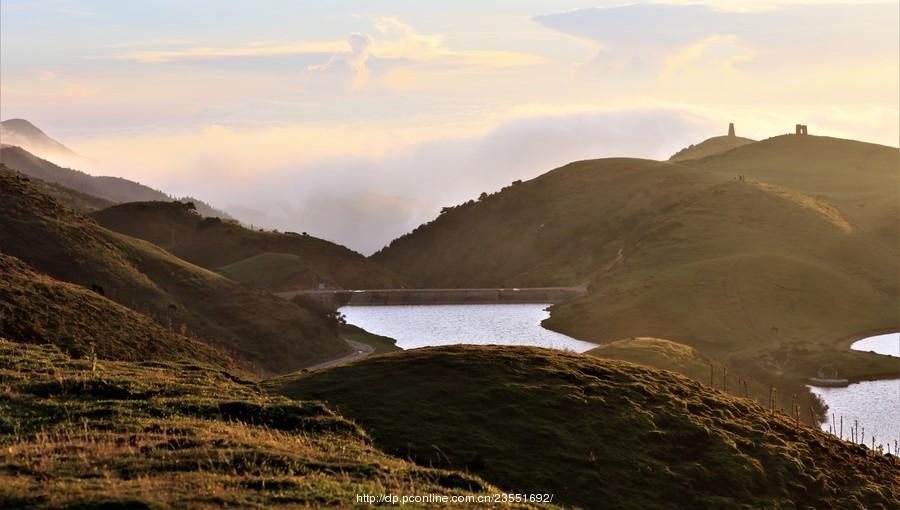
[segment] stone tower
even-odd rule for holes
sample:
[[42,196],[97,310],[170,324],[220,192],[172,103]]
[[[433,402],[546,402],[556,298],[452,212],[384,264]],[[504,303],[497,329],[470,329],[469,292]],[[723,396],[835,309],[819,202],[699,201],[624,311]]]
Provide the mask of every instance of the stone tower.
[[798,124],[796,125],[795,134],[798,135],[808,135],[807,126],[802,124]]
[[735,130],[734,123],[730,123],[729,125],[728,136],[731,137],[735,137]]

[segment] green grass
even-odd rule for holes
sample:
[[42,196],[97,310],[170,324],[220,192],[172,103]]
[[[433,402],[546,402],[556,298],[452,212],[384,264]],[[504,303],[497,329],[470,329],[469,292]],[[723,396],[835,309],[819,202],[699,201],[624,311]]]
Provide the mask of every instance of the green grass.
[[0,339],[0,508],[79,509],[292,508],[357,507],[356,494],[488,494],[498,490],[476,477],[459,472],[421,467],[378,450],[359,426],[333,412],[320,402],[291,400],[266,395],[257,384],[204,364],[169,362],[101,362],[93,373],[89,361],[71,359],[53,347],[20,345]]
[[751,400],[733,397],[672,373],[594,357],[524,347],[454,346],[413,350],[367,358],[349,365],[276,379],[265,384],[273,392],[300,399],[321,399],[365,428],[379,446],[394,454],[408,456],[423,465],[470,471],[510,492],[553,492],[560,504],[597,508],[660,509],[683,508],[892,508],[900,504],[900,488],[894,459],[840,441],[815,428],[795,424],[787,415],[771,414]]
[[285,253],[274,253],[267,252],[258,254],[228,265],[218,268],[217,271],[234,280],[248,285],[273,291],[286,290],[297,288],[316,288],[317,284],[325,279],[311,272],[301,256]]

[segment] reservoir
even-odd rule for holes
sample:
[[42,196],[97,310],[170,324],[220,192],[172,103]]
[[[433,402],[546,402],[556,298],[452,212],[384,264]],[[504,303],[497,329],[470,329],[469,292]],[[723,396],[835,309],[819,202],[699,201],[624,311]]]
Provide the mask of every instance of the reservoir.
[[520,345],[584,352],[598,346],[593,343],[582,341],[545,329],[540,325],[541,321],[549,317],[548,304],[480,304],[476,305],[422,305],[400,306],[346,306],[339,309],[349,323],[360,327],[370,332],[396,339],[398,346],[404,349],[455,344],[475,344]]
[[[861,434],[864,427],[864,436],[860,442],[871,448],[873,434],[875,447],[881,445],[886,449],[890,443],[892,455],[895,450],[894,441],[900,440],[900,379],[887,379],[889,380],[865,381],[840,388],[810,387],[811,391],[822,399],[828,407],[827,420],[822,427],[826,431],[833,430],[835,434],[840,434],[840,421],[843,416],[843,438],[848,440],[853,423],[858,423]],[[900,365],[900,332],[871,337],[857,341],[850,347],[855,350],[872,351],[897,357]]]

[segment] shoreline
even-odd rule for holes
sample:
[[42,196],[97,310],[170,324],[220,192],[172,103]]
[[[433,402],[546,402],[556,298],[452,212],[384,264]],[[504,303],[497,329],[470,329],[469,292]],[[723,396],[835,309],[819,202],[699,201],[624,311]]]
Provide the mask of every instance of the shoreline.
[[[855,342],[869,337],[887,334],[898,333],[897,328],[883,328],[879,329],[874,329],[863,333],[859,333],[847,336],[833,342],[833,345],[855,351],[852,346]],[[900,378],[900,367],[897,372],[868,374],[860,377],[848,378],[849,384],[855,384],[868,381],[887,380]],[[898,358],[898,365],[900,365],[900,358]],[[867,351],[857,351],[860,352],[869,352]]]
[[843,337],[830,343],[835,346],[850,349],[855,342],[873,336],[896,333],[900,332],[900,328],[882,328],[865,331],[867,332],[858,333]]

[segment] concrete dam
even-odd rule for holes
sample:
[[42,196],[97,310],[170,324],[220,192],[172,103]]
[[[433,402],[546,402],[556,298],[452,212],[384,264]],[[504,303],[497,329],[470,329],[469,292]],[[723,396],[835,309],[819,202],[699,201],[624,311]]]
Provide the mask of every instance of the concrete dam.
[[545,287],[543,288],[436,289],[378,289],[356,290],[300,290],[275,293],[280,297],[290,299],[299,296],[333,308],[350,305],[367,306],[469,304],[526,304],[543,303],[556,304],[586,293],[586,287]]

